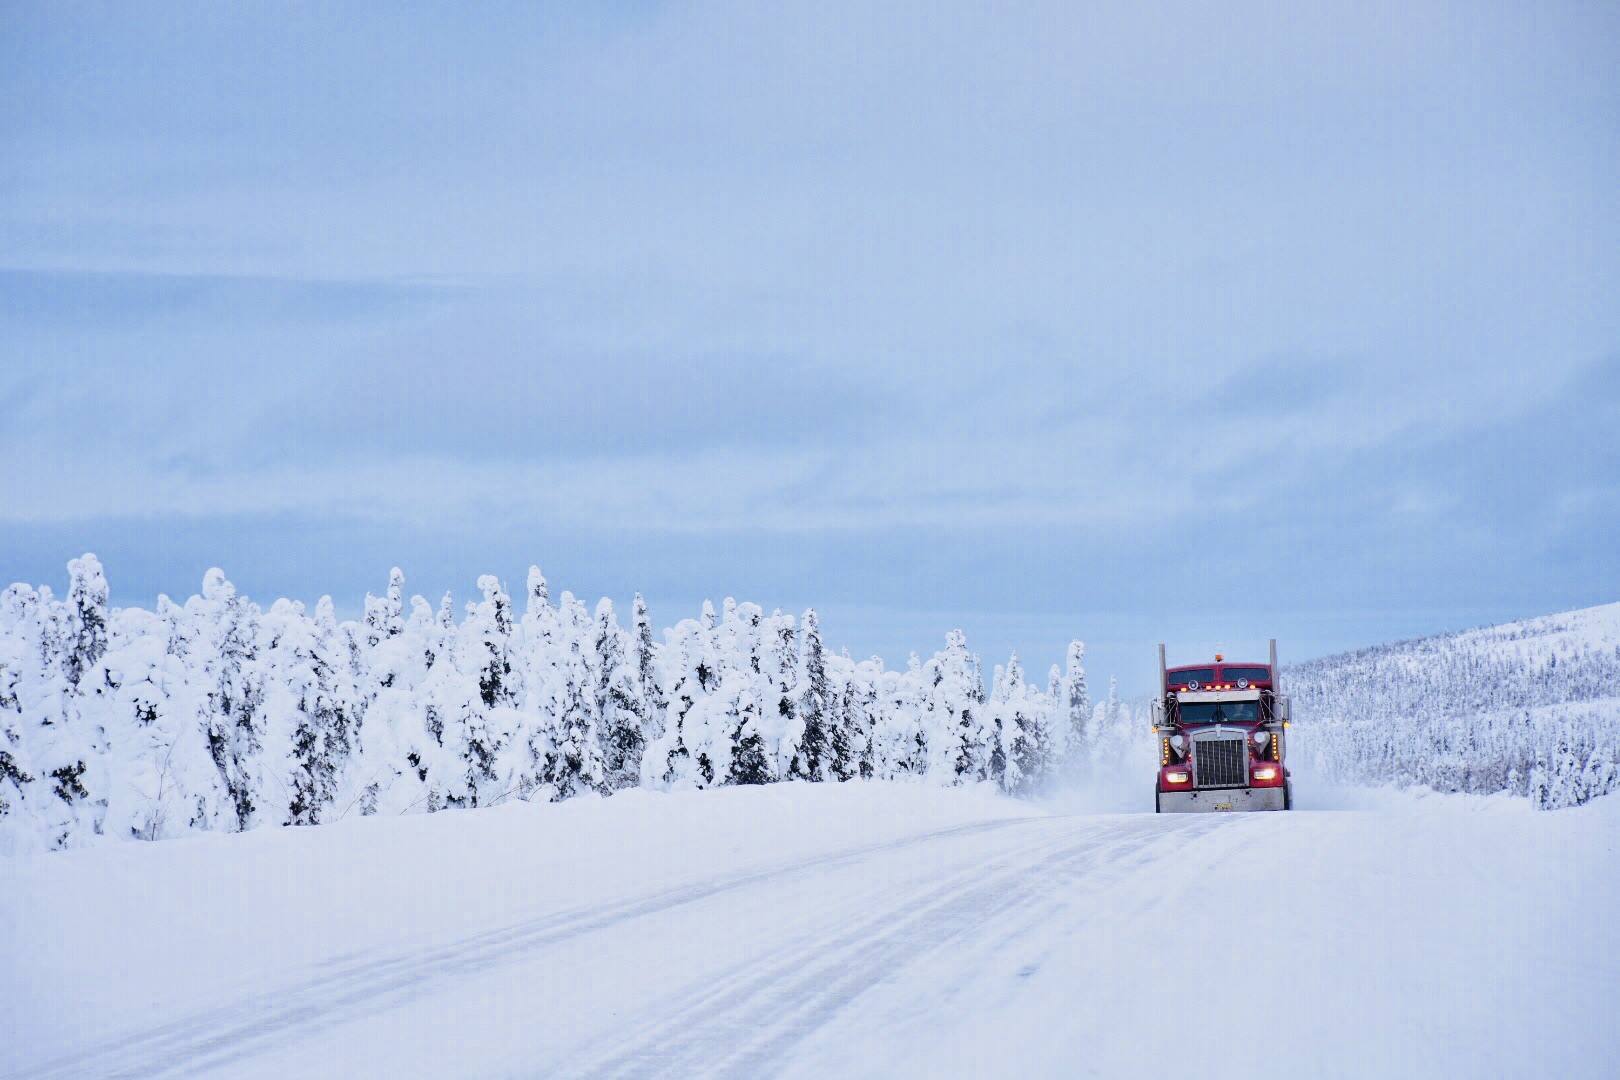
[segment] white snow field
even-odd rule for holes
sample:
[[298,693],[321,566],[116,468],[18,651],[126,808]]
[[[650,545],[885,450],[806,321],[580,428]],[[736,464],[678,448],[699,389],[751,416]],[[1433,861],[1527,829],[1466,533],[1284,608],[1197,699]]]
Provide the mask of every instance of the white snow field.
[[1537,813],[1524,800],[1298,788],[1300,810],[1285,814],[1186,816],[1071,811],[1061,798],[1037,805],[974,790],[851,781],[617,796],[176,839],[0,859],[0,1074],[31,1077],[770,1076],[1608,1077],[1620,1061],[1620,801],[1611,795],[1574,809]]

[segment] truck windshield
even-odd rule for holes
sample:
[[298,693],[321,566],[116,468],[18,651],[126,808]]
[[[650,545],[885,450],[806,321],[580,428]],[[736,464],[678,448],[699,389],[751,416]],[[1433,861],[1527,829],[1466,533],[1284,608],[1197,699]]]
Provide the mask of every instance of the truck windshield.
[[1185,724],[1199,724],[1225,722],[1254,722],[1259,720],[1259,702],[1221,702],[1185,703],[1180,706],[1180,723]]

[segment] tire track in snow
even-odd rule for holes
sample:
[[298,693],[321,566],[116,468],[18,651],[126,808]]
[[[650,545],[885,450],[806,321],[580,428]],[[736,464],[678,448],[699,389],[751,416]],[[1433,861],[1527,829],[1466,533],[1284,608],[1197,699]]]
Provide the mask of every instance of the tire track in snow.
[[1147,854],[1151,846],[1181,847],[1229,821],[1212,817],[1167,828],[1160,819],[1113,824],[1076,833],[1074,820],[1057,819],[1062,831],[1027,849],[971,867],[883,909],[833,938],[815,935],[791,949],[726,972],[708,994],[684,995],[671,1013],[652,1017],[633,1045],[576,1072],[551,1066],[541,1074],[593,1077],[696,1076],[756,1077],[770,1074],[786,1054],[868,990],[888,980],[924,956],[969,942],[976,934],[994,926],[996,942],[1016,938],[1065,902],[1058,894],[1082,886],[1091,893],[1144,864],[1157,863],[1162,856]]
[[110,1041],[14,1075],[129,1080],[206,1071],[267,1050],[280,1039],[303,1038],[398,1005],[443,987],[443,979],[470,976],[527,959],[549,946],[723,894],[832,869],[903,850],[999,830],[1050,822],[1050,817],[1026,817],[971,823],[841,850],[788,863],[666,889],[631,900],[605,903],[551,914],[475,934],[454,942],[333,967],[317,977],[296,982],[230,1005]]

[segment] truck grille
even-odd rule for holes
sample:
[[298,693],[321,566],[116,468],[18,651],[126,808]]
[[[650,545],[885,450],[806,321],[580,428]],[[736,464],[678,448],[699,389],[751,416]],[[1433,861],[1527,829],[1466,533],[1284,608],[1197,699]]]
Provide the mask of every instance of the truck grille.
[[1195,757],[1194,768],[1196,788],[1211,788],[1245,786],[1247,782],[1247,758],[1245,740],[1240,738],[1199,740],[1194,742]]

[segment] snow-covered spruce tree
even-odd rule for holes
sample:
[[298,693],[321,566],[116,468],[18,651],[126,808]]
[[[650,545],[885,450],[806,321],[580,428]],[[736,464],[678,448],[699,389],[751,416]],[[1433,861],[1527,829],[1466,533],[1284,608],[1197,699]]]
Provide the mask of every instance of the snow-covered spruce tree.
[[[1062,721],[1063,681],[1062,667],[1054,664],[1049,668],[1046,692],[1046,698],[1052,708],[1055,721]],[[1065,729],[1068,725],[1061,723],[1054,723],[1054,736],[1058,757],[1067,757],[1071,746]]]
[[402,633],[404,624],[403,601],[404,576],[400,568],[394,567],[391,572],[389,586],[384,596],[380,598],[367,593],[364,605],[365,639],[368,647],[375,648],[379,643]]
[[547,746],[539,780],[554,802],[585,792],[605,790],[607,783],[597,693],[599,682],[590,653],[589,621],[581,604],[565,591],[562,600],[567,652],[558,667],[558,693],[554,703]]
[[530,683],[520,720],[529,748],[528,762],[522,767],[533,774],[518,784],[519,791],[533,791],[536,797],[558,799],[606,785],[606,770],[597,691],[600,679],[594,644],[594,627],[583,605],[565,590],[554,610],[540,596],[526,617],[524,646],[526,657],[524,667]]
[[6,720],[7,779],[0,780],[0,796],[8,803],[0,824],[0,851],[15,852],[83,843],[94,835],[98,817],[83,778],[94,758],[94,746],[86,745],[70,727],[70,686],[64,670],[62,615],[51,610],[54,601],[48,587],[9,586],[0,600],[0,613],[4,618],[0,680],[7,708],[15,710],[16,718]]
[[[29,799],[35,843],[57,848],[83,844],[103,831],[111,776],[106,769],[106,743],[99,710],[100,662],[109,645],[107,586],[96,556],[88,554],[69,563],[69,588],[66,601],[57,601],[47,585],[35,591],[19,585],[8,591],[5,607],[14,618],[10,684],[5,696],[15,701],[20,715],[9,727],[5,750],[9,763],[0,784],[13,790],[2,797],[14,807],[6,813],[21,825],[20,803]],[[15,847],[32,846],[26,840]]]
[[234,818],[234,809],[209,750],[205,730],[197,722],[198,706],[187,680],[184,613],[165,596],[159,596],[156,613],[133,609],[119,611],[115,630],[93,680],[99,723],[105,736],[108,774],[120,781],[109,786],[105,830],[108,835],[153,840],[178,836],[195,828],[214,828]]
[[776,756],[770,749],[774,727],[767,703],[776,693],[776,684],[767,671],[766,625],[758,606],[727,600],[723,616],[714,614],[712,604],[706,604],[701,619],[684,621],[668,633],[662,666],[667,678],[669,704],[664,735],[648,747],[648,758],[663,783],[677,787],[702,787],[731,783],[762,783],[777,779]]
[[1024,680],[1021,666],[1015,652],[1009,660],[994,707],[997,745],[993,753],[995,763],[990,776],[1007,794],[1022,794],[1036,787],[1047,774],[1054,756],[1051,716],[1051,703],[1032,693]]
[[515,683],[511,658],[514,623],[510,600],[498,579],[491,574],[478,578],[477,585],[484,599],[472,607],[460,638],[465,652],[465,670],[476,674],[480,695],[486,708],[511,707],[518,699],[518,687]]
[[798,714],[797,700],[799,683],[798,638],[794,617],[776,609],[763,627],[762,670],[768,685],[761,699],[762,722],[766,736],[767,752],[772,759],[773,773],[779,777],[793,776],[802,732],[802,720]]
[[628,636],[617,623],[611,599],[603,598],[597,605],[594,648],[596,677],[595,686],[596,712],[601,726],[607,790],[620,790],[639,783],[648,724],[641,713],[644,706],[638,671],[632,666],[633,660],[627,653]]
[[749,671],[749,629],[739,612],[735,600],[728,597],[723,604],[723,615],[714,619],[712,604],[705,603],[698,639],[703,650],[698,672],[700,694],[684,720],[684,735],[698,768],[697,782],[703,786],[726,783],[737,774],[736,755],[749,749],[743,706],[755,681]]
[[630,646],[630,665],[635,674],[639,702],[637,712],[644,724],[643,737],[647,743],[663,735],[663,717],[667,702],[664,697],[662,682],[657,667],[656,652],[649,613],[642,595],[638,592],[634,597],[632,638]]
[[887,780],[920,775],[926,770],[927,748],[922,742],[921,713],[922,665],[916,654],[911,653],[907,672],[886,672],[875,658],[867,663],[875,665],[874,685],[877,693],[870,725],[870,757],[873,776]]
[[830,685],[827,674],[827,659],[814,609],[807,609],[803,617],[803,632],[800,654],[800,676],[801,692],[797,704],[797,714],[801,721],[801,731],[792,777],[818,781],[824,779],[832,767],[829,733],[832,717]]
[[25,647],[16,631],[20,613],[17,609],[22,587],[13,586],[0,595],[0,855],[13,854],[36,839],[37,832],[25,818],[25,802],[38,779],[32,772],[23,738],[28,719],[23,715],[21,686],[23,665],[33,666],[35,656]]
[[[354,790],[351,763],[355,746],[354,699],[358,697],[350,639],[337,626],[330,597],[321,597],[314,620],[307,617],[302,603],[279,599],[264,618],[266,678],[265,701],[267,758],[282,761],[280,782],[287,792],[286,824],[318,824],[357,806],[362,813],[375,808],[365,792]],[[384,636],[369,658],[376,694],[401,691],[396,683],[410,678],[406,671],[420,661],[405,646],[402,623],[394,634],[385,620]],[[338,798],[346,792],[348,797],[340,807]],[[395,585],[403,583],[396,570]]]
[[984,775],[985,735],[983,729],[981,704],[982,680],[978,665],[966,646],[965,635],[958,629],[947,634],[946,649],[924,665],[922,726],[928,754],[927,772],[930,779],[936,783],[947,785],[969,782]]
[[[353,623],[338,624],[332,597],[323,594],[316,603],[312,644],[317,698],[315,710],[322,740],[317,771],[322,781],[312,789],[318,797],[325,800],[339,820],[352,810],[366,816],[377,811],[380,769],[362,775],[359,770],[363,721],[374,705],[381,688],[381,679],[368,667],[359,647],[359,637]],[[413,692],[419,684],[423,653],[418,638],[405,639],[402,632],[388,647],[404,675],[407,692]],[[416,597],[416,626],[431,625],[431,611],[423,599]]]
[[391,568],[389,586],[387,591],[384,612],[384,630],[387,637],[396,637],[403,632],[405,621],[403,605],[404,574],[398,566]]
[[540,693],[549,676],[546,669],[554,662],[553,647],[560,630],[560,615],[549,603],[549,585],[537,564],[529,568],[526,586],[526,605],[520,626],[524,664],[525,681],[535,684],[528,687],[531,692]]
[[[191,636],[187,651],[191,666],[186,679],[202,688],[199,705],[211,755],[234,811],[234,828],[239,831],[254,826],[256,811],[271,794],[262,774],[260,708],[264,689],[258,663],[259,607],[243,601],[219,568],[212,568],[205,574],[201,596],[192,596],[184,607]],[[280,820],[283,814],[275,813],[269,819]]]
[[[985,747],[980,757],[980,772],[974,779],[987,779],[1002,787],[1007,767],[1007,760],[1003,745],[1003,730],[1007,709],[1013,690],[1008,668],[996,664],[994,669],[988,706],[982,713],[983,735]],[[1010,671],[1014,678],[1021,680],[1021,668],[1014,653]]]
[[[364,727],[359,739],[361,751],[353,789],[344,799],[342,812],[357,808],[360,813],[431,813],[447,807],[472,805],[473,794],[468,775],[468,712],[481,705],[476,680],[457,670],[458,639],[452,595],[445,593],[436,618],[424,598],[413,598],[412,615],[403,634],[385,654],[373,653],[370,680],[376,691],[364,712]],[[330,609],[324,600],[317,619],[330,621]],[[326,634],[341,634],[343,628],[333,625]]]
[[929,740],[936,736],[931,727],[930,720],[935,684],[932,669],[924,667],[917,653],[913,652],[908,657],[908,669],[904,677],[901,693],[909,692],[909,715],[906,720],[912,736],[909,746],[903,748],[906,753],[904,763],[906,772],[919,777],[928,775],[933,754]]
[[701,786],[713,780],[712,763],[707,770],[707,778],[688,742],[689,718],[696,721],[693,711],[709,691],[709,682],[714,677],[705,662],[704,629],[698,621],[687,619],[666,631],[662,653],[667,705],[664,732],[646,748],[643,764],[643,781],[648,786],[683,787]]
[[[427,812],[478,805],[480,782],[487,793],[491,780],[480,766],[490,762],[480,677],[490,654],[485,642],[477,638],[481,628],[473,615],[477,605],[468,603],[465,624],[456,623],[448,594],[441,604],[438,635],[430,645],[433,655],[413,707],[409,695],[400,700],[407,709],[419,708],[426,738],[406,762],[422,787],[402,812]],[[374,727],[373,717],[368,714],[366,727]],[[484,748],[482,753],[474,747],[477,742]],[[387,698],[379,696],[378,706]]]
[[829,766],[832,779],[842,781],[858,777],[869,778],[874,774],[872,739],[879,699],[882,665],[878,658],[856,665],[846,653],[840,656],[836,677],[832,678],[837,705],[831,735]]
[[496,576],[484,574],[476,582],[484,599],[468,606],[468,617],[457,632],[456,671],[474,681],[477,696],[467,695],[468,686],[464,680],[446,681],[445,722],[457,725],[457,741],[463,740],[467,784],[459,796],[470,806],[486,805],[516,791],[522,781],[503,766],[503,752],[511,745],[518,716],[515,707],[519,702],[520,680],[515,677],[512,656],[514,624],[509,597]]
[[1094,734],[1091,723],[1093,710],[1083,664],[1085,647],[1083,642],[1076,640],[1071,642],[1066,653],[1061,692],[1053,703],[1060,712],[1060,728],[1057,738],[1066,758],[1078,763],[1089,763],[1092,755]]
[[66,659],[66,673],[69,681],[82,690],[84,675],[100,661],[108,646],[109,591],[102,567],[95,555],[88,553],[68,563],[70,583],[68,602],[69,653]]
[[102,713],[104,674],[98,666],[109,645],[108,587],[100,564],[93,553],[68,562],[69,588],[65,603],[54,602],[46,589],[41,589],[42,640],[59,651],[51,665],[64,684],[45,744],[49,776],[55,781],[54,790],[70,810],[66,844],[104,833],[108,793],[112,778],[107,769],[107,745]]
[[769,631],[761,608],[751,603],[738,604],[731,597],[726,600],[721,642],[732,658],[724,667],[719,691],[724,717],[724,743],[714,749],[725,761],[720,783],[761,785],[779,779],[774,767],[774,756],[768,748],[771,717],[763,706],[771,699],[775,685],[768,671]]
[[287,791],[285,824],[317,824],[334,797],[335,767],[327,760],[314,631],[301,603],[279,598],[263,617],[265,688],[262,710],[271,776]]
[[1617,767],[1614,754],[1607,746],[1600,745],[1589,755],[1582,774],[1582,795],[1588,800],[1612,793],[1617,789],[1617,780],[1620,780],[1620,767]]
[[762,712],[753,690],[745,689],[737,696],[735,709],[731,713],[732,722],[728,737],[730,744],[730,759],[725,779],[726,783],[753,785],[769,783],[774,779],[765,748],[765,740],[762,733]]

